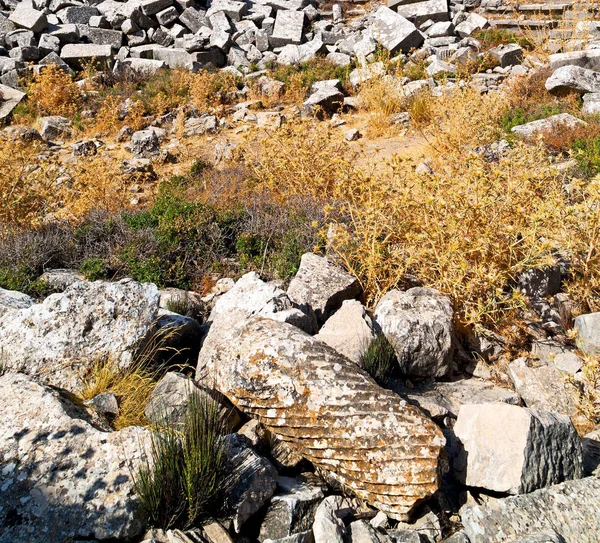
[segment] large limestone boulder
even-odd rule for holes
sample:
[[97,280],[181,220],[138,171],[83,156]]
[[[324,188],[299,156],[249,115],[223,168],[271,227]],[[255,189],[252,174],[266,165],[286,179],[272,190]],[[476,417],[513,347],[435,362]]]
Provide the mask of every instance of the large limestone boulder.
[[287,293],[292,301],[308,311],[313,310],[319,323],[324,323],[333,312],[340,308],[344,300],[352,299],[359,295],[361,290],[358,280],[327,258],[311,253],[307,253],[302,256],[298,272],[288,287]]
[[453,308],[450,299],[438,291],[428,288],[415,287],[405,291],[392,290],[385,295],[376,306],[374,317],[376,322],[396,352],[401,371],[405,374],[419,376],[440,377],[449,373],[452,369],[454,346]]
[[12,310],[0,315],[0,345],[3,351],[3,362],[10,369],[21,370],[45,383],[75,391],[81,386],[81,379],[85,373],[95,362],[104,357],[111,357],[124,367],[130,363],[139,343],[151,328],[157,315],[159,298],[157,288],[151,284],[141,284],[128,279],[117,282],[75,282],[63,293],[53,294],[40,303],[21,309]]
[[43,543],[83,538],[87,539],[130,538],[140,534],[143,526],[138,516],[137,500],[134,494],[130,466],[134,470],[142,452],[148,448],[150,436],[148,430],[132,427],[116,432],[106,432],[94,424],[88,414],[54,389],[37,383],[26,375],[9,373],[0,378],[0,396],[2,400],[2,416],[0,420],[0,543]]
[[373,323],[364,306],[358,300],[345,300],[341,308],[330,317],[315,337],[324,342],[351,360],[359,364],[363,355],[368,348],[375,335],[373,328]]
[[460,513],[465,532],[469,538],[470,543],[503,543],[534,534],[554,531],[562,537],[565,543],[597,543],[600,539],[600,516],[598,508],[600,501],[600,478],[588,477],[538,490],[528,494],[490,501],[483,505],[464,506]]
[[519,494],[582,476],[582,448],[580,439],[570,419],[566,416],[500,403],[484,404],[465,404],[461,408],[453,431],[458,441],[456,455],[454,460],[455,474],[466,485],[504,493]]
[[220,343],[203,352],[199,371],[240,409],[258,420],[274,434],[358,497],[395,518],[407,518],[415,504],[435,492],[438,485],[438,462],[444,439],[438,427],[424,416],[418,409],[408,405],[392,392],[381,388],[358,366],[323,343],[291,325],[255,316],[242,322],[221,336]]

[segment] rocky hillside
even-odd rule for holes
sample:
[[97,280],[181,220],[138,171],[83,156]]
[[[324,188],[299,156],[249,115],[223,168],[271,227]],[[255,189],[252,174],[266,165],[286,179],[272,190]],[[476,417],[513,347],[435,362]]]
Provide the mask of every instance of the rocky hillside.
[[501,2],[441,1],[330,4],[300,0],[237,1],[109,0],[0,1],[0,187],[0,543],[95,542],[200,543],[597,543],[600,539],[600,62],[595,6],[575,4],[508,5]]

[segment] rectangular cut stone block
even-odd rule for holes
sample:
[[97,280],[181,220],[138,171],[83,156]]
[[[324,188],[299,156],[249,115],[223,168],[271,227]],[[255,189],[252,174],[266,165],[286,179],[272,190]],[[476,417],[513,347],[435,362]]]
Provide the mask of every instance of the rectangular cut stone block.
[[191,32],[195,33],[199,31],[201,27],[208,26],[208,24],[204,13],[201,12],[192,7],[187,7],[182,13],[179,18],[180,22],[188,28]]
[[48,26],[47,18],[43,13],[32,8],[24,4],[20,4],[11,14],[9,17],[9,21],[15,24],[16,26],[30,30],[34,32],[40,32]]
[[68,44],[63,47],[60,57],[69,64],[78,64],[83,60],[89,60],[94,59],[99,62],[108,62],[112,57],[112,49],[110,45],[82,44]]
[[555,484],[582,477],[582,450],[581,441],[569,417],[544,411],[539,411],[502,403],[466,404],[460,408],[454,432],[458,441],[454,458],[455,473],[460,481],[468,486],[506,493],[517,494],[530,492],[550,484]]
[[207,16],[210,16],[218,12],[223,12],[233,21],[240,21],[247,12],[248,7],[245,2],[230,0],[215,0],[207,12]]
[[416,24],[420,24],[428,20],[439,21],[447,21],[449,18],[449,12],[447,0],[426,0],[424,1],[396,6],[396,12],[408,19]]
[[382,46],[392,53],[401,52],[409,52],[411,49],[419,47],[424,41],[424,37],[414,24],[401,15],[382,5],[377,11],[374,16],[374,24],[372,28],[373,36]]
[[173,1],[171,0],[143,0],[141,3],[141,9],[144,14],[148,16],[154,15],[172,5]]
[[107,29],[95,28],[84,25],[77,25],[80,36],[88,38],[93,44],[100,45],[108,45],[117,50],[121,47],[123,39],[123,33],[120,31]]
[[188,53],[185,49],[169,48],[157,48],[152,50],[153,59],[162,61],[170,68],[181,68],[192,69],[197,58],[192,54]]
[[278,11],[276,16],[274,28],[271,38],[271,45],[274,47],[280,47],[289,44],[300,44],[302,40],[302,36],[305,16],[304,12],[287,10],[289,11]]

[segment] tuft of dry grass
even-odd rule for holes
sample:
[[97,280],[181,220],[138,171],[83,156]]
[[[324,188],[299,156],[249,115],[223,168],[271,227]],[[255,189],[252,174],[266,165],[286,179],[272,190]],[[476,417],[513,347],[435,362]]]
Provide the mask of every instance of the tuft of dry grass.
[[368,80],[361,85],[359,99],[359,108],[369,114],[369,124],[368,135],[372,137],[380,136],[392,132],[391,119],[392,115],[406,110],[407,101],[401,90],[401,86],[399,80],[389,75],[385,75]]
[[119,406],[119,412],[112,424],[116,431],[129,426],[147,426],[148,422],[144,413],[145,407],[160,378],[165,372],[169,361],[157,365],[156,360],[165,353],[176,354],[175,350],[166,346],[170,340],[180,332],[180,328],[171,326],[157,331],[141,348],[132,361],[127,367],[121,367],[117,360],[110,358],[98,360],[91,368],[89,374],[85,377],[79,397],[84,401],[90,400],[99,394],[112,393],[116,396]]
[[59,67],[52,64],[41,69],[39,73],[35,74],[27,87],[28,101],[39,115],[56,115],[70,117],[74,115],[78,110],[82,102],[82,96],[78,85],[73,81],[72,77]]

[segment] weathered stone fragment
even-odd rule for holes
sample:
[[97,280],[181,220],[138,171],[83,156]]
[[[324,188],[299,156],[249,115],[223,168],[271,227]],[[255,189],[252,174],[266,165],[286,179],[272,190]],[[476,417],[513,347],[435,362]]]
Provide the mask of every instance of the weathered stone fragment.
[[302,40],[303,27],[304,23],[304,12],[300,11],[291,11],[279,10],[276,15],[273,33],[270,39],[270,43],[275,47],[280,47],[289,44],[300,44]]
[[440,377],[451,371],[454,348],[453,308],[449,298],[434,289],[416,287],[405,291],[391,290],[377,304],[374,315],[375,321],[381,329],[396,352],[401,371],[409,375]]
[[160,141],[155,131],[151,129],[137,131],[133,134],[131,140],[131,151],[134,158],[149,158],[156,155],[160,152]]
[[547,90],[555,94],[561,94],[572,91],[582,93],[600,92],[600,72],[595,71],[577,66],[572,66],[568,65],[557,69],[546,81],[545,86]]
[[67,118],[59,116],[50,116],[48,117],[41,117],[38,121],[40,125],[40,133],[43,139],[48,140],[52,140],[61,137],[68,137],[72,134],[71,123]]
[[80,377],[95,361],[103,357],[112,357],[124,366],[130,363],[137,345],[150,329],[157,315],[159,296],[155,286],[148,284],[142,285],[131,280],[123,280],[119,282],[78,282],[72,285],[63,293],[51,295],[41,303],[0,316],[0,344],[3,348],[3,362],[9,368],[18,369],[23,368],[29,374],[44,382],[74,391],[81,386]]
[[15,24],[16,26],[30,30],[36,33],[40,32],[48,26],[48,22],[46,16],[40,11],[34,9],[24,2],[19,4],[9,17],[9,21]]
[[455,474],[466,485],[511,494],[527,493],[542,487],[582,477],[582,447],[576,430],[568,417],[544,411],[538,411],[502,403],[468,404],[462,406],[453,430],[458,440],[456,455],[454,460]]
[[393,540],[387,535],[379,532],[372,527],[369,523],[363,520],[358,520],[350,524],[347,529],[348,533],[348,539],[349,543],[392,543]]
[[312,253],[307,253],[302,256],[299,270],[289,286],[287,292],[292,301],[302,307],[313,310],[319,322],[323,323],[333,312],[340,308],[344,300],[355,298],[360,292],[360,286],[357,279],[325,257],[321,257]]
[[316,337],[326,343],[337,351],[358,364],[375,336],[372,321],[363,305],[358,300],[347,300],[343,302],[342,307],[331,316],[320,330]]
[[319,487],[310,485],[289,477],[279,477],[277,484],[277,492],[271,499],[260,528],[259,541],[263,541],[267,539],[281,539],[310,530],[313,523],[316,509],[323,498],[323,492]]
[[456,26],[455,30],[458,35],[462,37],[466,37],[470,35],[477,30],[483,29],[489,26],[488,20],[476,13],[470,13],[466,19],[462,22]]
[[343,510],[348,509],[349,505],[348,500],[341,496],[335,495],[325,498],[317,508],[313,525],[313,533],[316,541],[327,543],[345,543],[346,528],[343,519]]
[[50,541],[69,541],[81,539],[129,539],[141,534],[143,526],[133,488],[131,473],[149,443],[149,431],[132,426],[118,432],[103,431],[95,425],[88,413],[52,388],[38,384],[25,375],[9,373],[0,378],[0,396],[2,400],[2,416],[0,420],[0,543],[46,543]]
[[448,0],[422,0],[417,2],[403,3],[395,8],[395,11],[402,16],[418,25],[423,23],[428,20],[435,21],[448,21],[449,17]]
[[523,49],[517,44],[509,44],[505,45],[500,45],[487,51],[498,63],[502,67],[513,66],[521,63],[523,59]]
[[0,317],[6,312],[15,309],[23,309],[35,304],[35,300],[29,296],[21,292],[8,290],[0,288]]
[[565,543],[597,543],[600,539],[600,515],[598,509],[600,498],[600,478],[590,477],[583,479],[570,481],[526,494],[503,499],[491,500],[484,505],[465,506],[460,513],[465,532],[468,536],[471,543],[504,543],[529,535],[553,530],[563,538]]
[[145,414],[148,420],[157,423],[170,423],[177,424],[183,422],[190,400],[190,395],[195,394],[203,396],[210,395],[213,401],[217,402],[222,417],[226,424],[228,429],[234,429],[240,421],[239,414],[227,400],[220,394],[216,392],[211,392],[198,386],[192,379],[178,372],[168,372],[158,383],[151,396],[145,408]]
[[78,44],[66,44],[62,49],[60,56],[67,64],[76,66],[80,65],[82,61],[93,60],[101,64],[107,63],[112,57],[112,49],[110,45],[101,45],[80,43]]
[[508,374],[527,407],[535,409],[544,410],[567,415],[573,418],[577,416],[577,397],[574,389],[566,380],[557,368],[531,360],[520,358],[510,364],[508,368]]
[[597,429],[585,435],[582,440],[583,452],[583,460],[584,476],[593,475],[600,477],[600,429]]
[[[198,360],[203,361],[203,352],[210,351],[222,342],[221,336],[228,333],[232,327],[249,317],[253,315],[259,315],[300,326],[304,329],[310,330],[311,324],[300,310],[294,309],[288,295],[276,286],[261,280],[256,272],[250,272],[238,280],[235,286],[218,299],[207,321],[208,333],[204,341]],[[203,378],[201,370],[203,364],[199,364],[196,376],[198,380]]]
[[324,115],[331,115],[339,111],[343,105],[344,101],[344,96],[342,92],[332,87],[325,87],[312,94],[302,105],[302,115],[307,117],[315,115],[320,118]]
[[600,355],[600,313],[590,313],[581,315],[575,318],[574,323],[574,328],[577,333],[577,339],[576,337],[577,346],[581,351],[590,356],[596,356]]
[[26,95],[26,94],[16,89],[10,87],[6,85],[0,84],[0,123],[4,122],[10,115],[15,108]]
[[597,71],[600,69],[600,50],[596,49],[584,49],[586,50],[581,50],[552,54],[550,56],[550,67],[553,71],[564,66],[577,66]]
[[277,484],[277,471],[269,461],[257,455],[249,446],[244,438],[236,434],[232,434],[227,437],[227,448],[228,460],[226,468],[227,475],[222,484],[223,491],[227,501],[227,507],[233,514],[233,524],[235,531],[239,533],[243,524],[265,504],[274,494]]
[[529,140],[533,139],[539,135],[547,133],[550,134],[558,130],[571,129],[586,126],[585,122],[567,113],[562,113],[514,127],[513,126],[512,131],[515,136],[525,140]]
[[359,497],[394,518],[406,518],[415,504],[435,491],[438,483],[438,459],[444,440],[439,429],[417,409],[404,404],[397,395],[378,386],[364,371],[323,343],[290,325],[259,317],[252,317],[220,335],[220,343],[201,351],[199,371],[239,408],[262,423],[272,432]]

